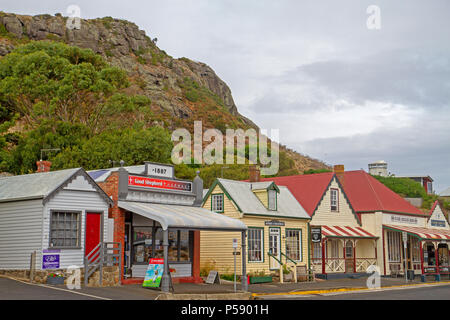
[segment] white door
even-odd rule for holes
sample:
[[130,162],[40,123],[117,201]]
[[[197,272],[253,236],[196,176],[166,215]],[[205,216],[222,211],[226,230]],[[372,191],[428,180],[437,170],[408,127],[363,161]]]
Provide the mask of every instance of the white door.
[[[281,261],[280,244],[280,228],[269,228],[269,252],[279,260]],[[279,269],[280,265],[273,257],[269,257],[270,265],[270,269]]]

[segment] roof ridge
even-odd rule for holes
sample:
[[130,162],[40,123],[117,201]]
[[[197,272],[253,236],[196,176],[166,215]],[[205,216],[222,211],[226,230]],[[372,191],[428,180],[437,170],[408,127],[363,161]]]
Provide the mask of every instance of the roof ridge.
[[375,198],[378,203],[379,203],[380,207],[384,210],[384,206],[378,194],[372,184],[368,176],[368,174],[364,171],[365,174],[364,175],[370,187],[375,195]]

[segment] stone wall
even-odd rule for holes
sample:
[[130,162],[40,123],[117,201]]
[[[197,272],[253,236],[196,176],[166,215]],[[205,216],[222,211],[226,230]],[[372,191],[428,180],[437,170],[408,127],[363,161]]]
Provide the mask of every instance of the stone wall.
[[[103,267],[103,277],[102,286],[119,286],[119,266],[109,266],[107,267]],[[36,270],[34,273],[34,277],[33,282],[36,283],[46,284],[48,275],[52,273],[62,274],[65,278],[65,284],[67,284],[67,278],[71,275],[65,271],[67,270]],[[21,280],[30,280],[30,270],[0,270],[0,276],[6,276]],[[100,271],[98,270],[90,276],[88,284],[89,287],[100,287]],[[81,270],[81,277],[80,281],[82,286],[84,285],[84,267]]]

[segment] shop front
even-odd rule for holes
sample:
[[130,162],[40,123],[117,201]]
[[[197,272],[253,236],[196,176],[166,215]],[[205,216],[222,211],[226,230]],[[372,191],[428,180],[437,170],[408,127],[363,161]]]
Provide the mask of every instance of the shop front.
[[[167,291],[171,276],[172,282],[191,282],[198,283],[202,282],[200,275],[200,230],[232,232],[238,232],[244,237],[247,228],[245,224],[235,219],[229,218],[200,207],[202,203],[203,187],[203,182],[198,176],[192,181],[175,179],[173,166],[151,163],[144,165],[91,172],[96,178],[97,183],[114,199],[114,206],[109,214],[114,220],[114,240],[123,243],[123,273],[124,283],[143,283],[150,259],[160,258],[164,259],[164,272],[161,286],[163,291]],[[242,276],[245,278],[245,263]]]
[[[386,234],[387,239],[386,243],[388,247],[387,267],[391,275],[405,274],[405,268],[414,272],[414,274],[426,276],[436,276],[439,280],[442,275],[449,277],[450,273],[449,256],[450,234],[450,230],[441,230],[426,228],[412,227],[389,225],[384,225],[383,228]],[[405,251],[403,239],[404,235],[407,235],[406,252]]]
[[331,274],[333,278],[350,274],[361,273],[365,273],[369,266],[377,265],[377,237],[359,227],[341,226],[311,226],[312,235],[320,234],[320,236],[312,237],[312,263],[316,273],[320,277],[329,278]]

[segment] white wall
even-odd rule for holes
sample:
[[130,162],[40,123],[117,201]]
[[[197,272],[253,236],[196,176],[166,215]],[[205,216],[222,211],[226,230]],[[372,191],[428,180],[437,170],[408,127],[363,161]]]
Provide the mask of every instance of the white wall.
[[0,269],[30,269],[30,256],[33,251],[41,251],[42,227],[42,217],[43,207],[42,200],[30,200],[26,201],[20,201],[4,203],[0,203]]
[[[103,240],[108,241],[108,204],[92,186],[87,182],[83,176],[79,176],[78,178],[54,196],[45,204],[44,211],[42,249],[49,249],[50,223],[50,214],[51,210],[64,210],[77,211],[81,212],[81,236],[79,249],[60,249],[60,268],[66,268],[72,265],[83,267],[85,250],[84,248],[85,240],[85,232],[86,212],[103,212]],[[42,262],[42,256],[38,256],[38,268],[41,268]]]

